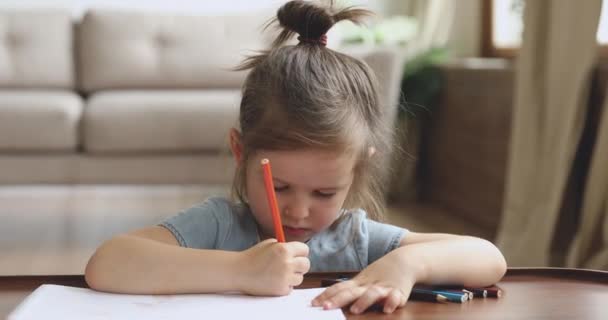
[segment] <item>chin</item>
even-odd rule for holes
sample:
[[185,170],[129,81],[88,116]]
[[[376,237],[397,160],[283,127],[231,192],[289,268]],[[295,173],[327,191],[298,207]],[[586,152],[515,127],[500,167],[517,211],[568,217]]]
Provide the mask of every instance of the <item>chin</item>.
[[295,241],[302,242],[306,242],[312,237],[310,236],[290,236],[286,235],[286,241],[288,242]]

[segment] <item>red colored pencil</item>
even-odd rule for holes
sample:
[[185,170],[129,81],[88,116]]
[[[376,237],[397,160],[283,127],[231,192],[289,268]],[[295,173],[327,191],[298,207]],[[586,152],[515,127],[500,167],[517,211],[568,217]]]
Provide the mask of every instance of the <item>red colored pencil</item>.
[[269,205],[271,211],[274,227],[276,239],[280,242],[285,242],[285,239],[281,220],[275,193],[273,181],[270,164],[269,160],[265,158],[261,160],[261,164],[263,169],[265,187]]
[[502,295],[502,289],[495,285],[492,286],[484,288],[487,292],[487,296],[489,297],[493,297],[500,298]]

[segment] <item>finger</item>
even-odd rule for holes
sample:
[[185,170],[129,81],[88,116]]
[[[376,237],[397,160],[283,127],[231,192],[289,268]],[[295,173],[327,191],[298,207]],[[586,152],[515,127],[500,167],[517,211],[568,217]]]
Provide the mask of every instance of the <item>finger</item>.
[[364,287],[356,286],[352,286],[338,292],[334,296],[328,297],[322,305],[325,310],[337,308],[341,308],[351,303],[356,300],[368,290]]
[[390,313],[394,312],[397,308],[403,306],[401,305],[405,303],[405,298],[403,294],[400,290],[396,289],[392,289],[389,293],[385,300],[383,308],[383,312],[386,313]]
[[391,289],[376,285],[372,285],[359,297],[351,307],[350,310],[352,313],[356,314],[360,313],[364,311],[375,303],[387,297]]
[[284,286],[282,289],[275,294],[273,295],[279,296],[283,296],[288,295],[292,292],[293,288],[293,286]]
[[302,257],[308,257],[309,253],[309,248],[306,244],[301,242],[294,241],[292,242],[287,243],[287,244],[291,254],[295,256]]
[[258,243],[256,246],[263,247],[269,246],[277,242],[277,240],[273,238],[268,238],[270,239],[267,239]]
[[289,278],[291,278],[289,282],[291,286],[296,286],[300,285],[303,281],[304,277],[304,275],[299,273],[295,273]]
[[277,239],[273,238],[269,238],[269,239],[264,240],[259,243],[259,245],[265,244],[266,245],[277,242]]
[[294,271],[303,274],[308,272],[310,268],[310,260],[306,257],[298,257],[294,258]]
[[329,287],[323,291],[323,292],[313,299],[312,304],[314,306],[321,306],[326,300],[335,295],[340,291],[344,290],[350,287],[354,286],[354,282],[350,280],[346,281],[345,281],[337,283]]

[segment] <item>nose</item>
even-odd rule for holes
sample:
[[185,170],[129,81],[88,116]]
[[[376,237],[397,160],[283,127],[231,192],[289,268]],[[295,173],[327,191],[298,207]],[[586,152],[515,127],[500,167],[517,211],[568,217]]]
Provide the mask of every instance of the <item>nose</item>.
[[285,206],[283,210],[283,215],[288,218],[294,220],[299,219],[303,219],[309,216],[309,209],[307,204],[305,201],[301,201],[295,200],[297,201],[292,201]]

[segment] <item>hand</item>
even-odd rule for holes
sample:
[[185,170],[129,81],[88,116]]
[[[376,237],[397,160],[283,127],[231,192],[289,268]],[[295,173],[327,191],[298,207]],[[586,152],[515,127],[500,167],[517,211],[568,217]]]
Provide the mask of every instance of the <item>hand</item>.
[[397,252],[394,251],[375,262],[362,271],[353,279],[338,283],[328,288],[311,302],[313,306],[323,306],[324,309],[341,308],[352,303],[350,308],[350,312],[356,314],[363,312],[374,304],[382,305],[383,312],[387,313],[391,313],[397,309],[404,306],[411,292],[412,287],[416,282],[416,275],[412,272],[408,272],[409,268],[405,267],[403,260],[398,256]]
[[241,270],[239,274],[241,290],[245,293],[253,295],[286,295],[290,293],[294,286],[302,284],[304,274],[309,271],[310,266],[310,262],[308,258],[309,249],[307,245],[301,242],[278,243],[276,239],[268,239],[243,252],[242,251]]

